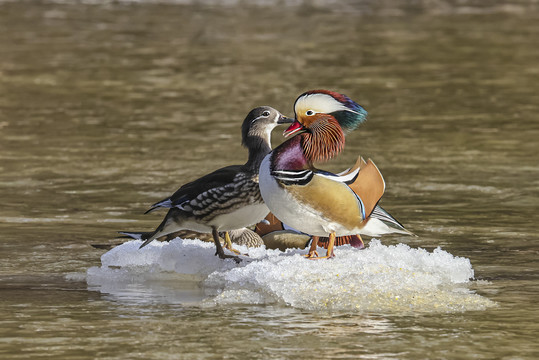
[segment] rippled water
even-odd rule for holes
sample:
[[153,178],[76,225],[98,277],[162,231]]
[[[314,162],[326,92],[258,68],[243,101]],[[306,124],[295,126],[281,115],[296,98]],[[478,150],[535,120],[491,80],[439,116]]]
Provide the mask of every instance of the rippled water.
[[[539,292],[537,257],[539,150],[539,16],[537,4],[523,1],[354,2],[285,2],[259,1],[259,8],[232,1],[148,3],[114,2],[7,2],[0,2],[0,200],[0,357],[5,358],[297,358],[422,358],[533,359],[539,354],[536,342]],[[385,237],[361,252],[343,248],[336,261],[310,265],[311,273],[280,283],[278,271],[288,275],[299,266],[294,254],[258,254],[251,264],[236,269],[209,256],[204,263],[211,278],[186,278],[179,258],[150,257],[137,266],[106,269],[111,253],[90,247],[96,243],[113,243],[116,230],[153,228],[162,214],[142,215],[149,205],[174,191],[180,185],[222,165],[245,162],[246,154],[240,145],[239,124],[251,107],[268,104],[291,116],[293,100],[303,91],[324,87],[350,95],[370,112],[368,122],[347,137],[346,152],[323,168],[337,172],[352,164],[358,154],[373,158],[385,177],[388,189],[381,204],[419,237]],[[327,310],[319,306],[325,298],[314,294],[316,280],[331,298],[332,286],[342,286]],[[179,241],[164,246],[168,254],[190,254]],[[400,295],[407,294],[411,309],[392,306]],[[139,261],[128,243],[115,252]],[[349,277],[328,279],[341,266]],[[354,261],[361,265],[356,273],[349,264]],[[195,253],[208,255],[200,244]],[[159,255],[157,243],[148,252]],[[396,267],[395,259],[404,259],[403,266]],[[465,306],[473,299],[482,306]],[[276,130],[275,143],[283,141]]]

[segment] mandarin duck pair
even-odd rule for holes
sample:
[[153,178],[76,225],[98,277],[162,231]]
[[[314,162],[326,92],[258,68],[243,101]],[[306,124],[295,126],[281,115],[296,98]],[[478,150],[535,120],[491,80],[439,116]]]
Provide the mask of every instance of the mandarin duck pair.
[[[307,257],[313,259],[328,258],[334,256],[333,248],[338,236],[341,244],[356,241],[363,245],[360,234],[375,236],[392,232],[409,233],[398,221],[377,205],[385,190],[385,182],[377,167],[370,159],[366,161],[360,156],[354,167],[338,175],[314,168],[314,163],[326,161],[334,157],[344,149],[345,133],[352,131],[360,124],[365,121],[367,113],[361,106],[344,95],[324,90],[317,90],[304,93],[296,101],[294,107],[296,120],[284,133],[285,137],[294,136],[280,145],[263,159],[260,169],[260,189],[263,199],[275,217],[296,230],[312,235],[312,242]],[[319,237],[328,237],[326,256],[319,257],[316,252]]]
[[[239,255],[232,247],[229,232],[257,224],[257,233],[267,225],[291,229],[296,232],[313,235],[307,258],[314,259],[334,257],[333,245],[361,241],[360,234],[375,236],[393,232],[410,234],[398,221],[377,205],[385,190],[385,183],[379,170],[371,160],[365,161],[360,157],[354,167],[338,175],[315,168],[313,164],[331,159],[344,150],[345,134],[353,130],[366,119],[367,112],[359,105],[344,95],[325,90],[314,90],[300,95],[294,105],[295,119],[287,118],[273,108],[266,106],[252,109],[242,124],[242,143],[249,151],[248,161],[243,165],[227,166],[184,185],[171,196],[154,204],[146,213],[162,208],[169,208],[168,212],[161,224],[152,232],[121,232],[132,238],[143,240],[142,248],[157,238],[183,230],[189,230],[212,234],[218,256],[223,259],[232,258],[239,263],[240,257],[225,254],[219,238],[219,231],[224,233],[225,247]],[[285,138],[290,138],[271,152],[271,132],[278,124],[291,124],[284,133]],[[325,256],[318,256],[317,245],[321,237],[327,237]]]

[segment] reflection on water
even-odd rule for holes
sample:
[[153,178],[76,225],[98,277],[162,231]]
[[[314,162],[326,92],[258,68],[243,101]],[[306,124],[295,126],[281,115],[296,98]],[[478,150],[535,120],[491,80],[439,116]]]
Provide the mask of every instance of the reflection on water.
[[[278,6],[241,6],[233,2],[172,1],[158,4],[125,2],[47,2],[37,3],[0,1],[0,254],[0,355],[16,359],[48,354],[65,358],[179,358],[249,357],[254,358],[459,358],[533,358],[536,353],[537,271],[538,144],[539,18],[535,2],[505,1],[368,2],[279,2]],[[347,137],[346,152],[323,168],[338,171],[352,164],[359,153],[375,160],[387,180],[387,191],[381,204],[419,236],[382,238],[383,246],[402,243],[431,251],[440,246],[448,254],[470,260],[476,280],[465,290],[498,305],[481,311],[399,314],[386,311],[354,312],[321,312],[279,304],[199,306],[204,289],[160,272],[153,281],[124,283],[121,293],[86,286],[84,273],[99,265],[104,251],[92,249],[89,244],[114,242],[115,231],[133,227],[152,229],[162,214],[142,216],[148,205],[174,191],[179,185],[223,165],[244,162],[246,155],[240,144],[239,125],[249,109],[266,103],[291,116],[292,102],[304,90],[326,87],[349,95],[369,110],[369,121]],[[283,140],[275,133],[275,144]]]

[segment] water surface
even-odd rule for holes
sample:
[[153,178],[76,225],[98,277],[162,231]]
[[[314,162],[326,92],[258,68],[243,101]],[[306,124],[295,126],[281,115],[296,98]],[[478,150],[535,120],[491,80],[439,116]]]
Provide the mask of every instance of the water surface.
[[[536,6],[523,2],[438,2],[430,5],[374,4],[366,1],[324,6],[282,6],[199,5],[138,3],[0,2],[0,249],[0,355],[4,358],[280,358],[422,358],[533,359],[539,354],[536,343],[539,287],[537,266],[539,95],[539,18]],[[455,257],[469,259],[475,276],[464,288],[496,305],[468,311],[389,311],[385,309],[320,311],[286,304],[201,305],[205,290],[165,272],[148,282],[131,281],[111,290],[87,285],[87,269],[99,267],[104,250],[92,249],[92,243],[113,243],[116,230],[154,228],[162,214],[142,215],[149,205],[174,191],[179,185],[224,165],[245,162],[246,155],[240,144],[239,125],[251,107],[270,104],[290,116],[294,99],[305,90],[324,87],[347,94],[369,110],[369,121],[347,137],[346,152],[323,168],[337,172],[354,163],[357,154],[373,158],[385,177],[388,189],[381,204],[419,236],[382,238],[385,247],[401,243],[431,251],[438,247]],[[283,141],[277,130],[273,142]]]

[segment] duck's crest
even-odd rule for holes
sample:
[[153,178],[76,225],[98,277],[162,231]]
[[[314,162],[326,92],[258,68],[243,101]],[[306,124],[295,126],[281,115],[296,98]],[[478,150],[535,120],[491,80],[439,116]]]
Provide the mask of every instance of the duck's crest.
[[363,107],[352,100],[346,95],[331,91],[330,90],[313,90],[305,92],[296,99],[294,106],[296,114],[310,110],[317,112],[329,114],[333,115],[339,123],[344,132],[349,132],[355,130],[358,126],[366,120],[367,112]]

